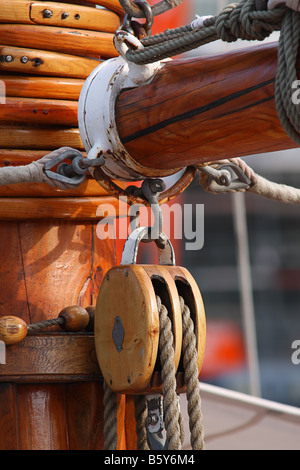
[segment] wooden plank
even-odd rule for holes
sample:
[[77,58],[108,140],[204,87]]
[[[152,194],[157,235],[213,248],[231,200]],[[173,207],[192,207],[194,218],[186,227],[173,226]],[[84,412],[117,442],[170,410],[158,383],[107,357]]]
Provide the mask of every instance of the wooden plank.
[[12,22],[23,23],[31,22],[30,17],[30,8],[32,1],[24,0],[11,0],[8,2],[2,0],[0,3],[0,23]]
[[22,259],[22,252],[20,240],[20,230],[18,222],[6,222],[0,221],[1,244],[5,249],[0,250],[0,261],[1,271],[0,278],[6,282],[1,282],[0,316],[8,316],[6,315],[20,316],[20,312],[22,313],[22,317],[28,324],[30,321],[29,307],[27,301],[26,285],[23,262]]
[[113,197],[84,197],[78,198],[74,197],[36,198],[30,197],[24,198],[6,197],[0,199],[0,220],[19,220],[64,219],[93,220],[100,220],[98,208],[103,204],[107,210],[107,217],[112,217],[116,216],[127,215],[127,206]]
[[16,393],[15,384],[1,383],[0,386],[0,414],[1,418],[0,439],[0,450],[17,450],[20,445],[18,425],[18,403]]
[[103,401],[103,384],[99,381],[97,382],[90,382],[85,384],[81,383],[73,383],[67,384],[66,389],[67,405],[66,410],[68,426],[68,438],[70,450],[98,450],[104,448],[104,441],[103,432],[104,424]]
[[8,149],[27,149],[38,150],[44,147],[46,142],[46,144],[49,150],[53,150],[65,146],[76,148],[79,150],[84,150],[84,149],[80,135],[79,129],[75,128],[55,128],[54,126],[50,128],[27,127],[19,125],[19,127],[13,126],[0,126],[0,147]]
[[64,54],[48,51],[1,45],[0,48],[0,71],[4,71],[9,73],[13,72],[52,76],[75,78],[86,79],[100,62],[98,59],[93,59],[75,56],[68,54]]
[[75,189],[63,190],[51,187],[45,183],[37,184],[33,183],[23,184],[15,184],[3,186],[0,186],[0,197],[10,197],[8,198],[17,197],[17,198],[24,197],[42,198],[57,197],[101,197],[110,195],[93,179],[88,179],[78,188]]
[[[115,265],[115,239],[102,239],[97,236],[97,221],[59,220],[42,220],[38,223],[29,221],[20,222],[20,244],[22,252],[24,276],[26,283],[26,299],[30,313],[30,323],[57,317],[66,306],[78,305],[85,308],[96,304],[98,293],[103,277],[111,266]],[[14,270],[21,271],[17,265]],[[61,331],[58,327],[54,331]],[[19,316],[23,313],[19,311]]]
[[50,450],[55,449],[60,450],[67,449],[68,441],[65,409],[66,405],[64,389],[56,385],[48,384],[27,384],[17,386],[18,414],[18,419],[17,428],[20,438],[20,449],[25,450]]
[[294,148],[296,144],[289,139],[282,127],[277,114],[274,97],[274,86],[277,67],[277,44],[268,43],[263,45],[214,56],[168,61],[155,77],[149,85],[125,91],[119,96],[116,106],[117,127],[122,140],[132,157],[138,162],[148,167],[163,170],[221,159]]
[[0,382],[7,381],[28,382],[36,380],[40,381],[51,382],[70,380],[101,380],[101,374],[95,353],[94,338],[92,334],[82,333],[75,334],[57,333],[40,333],[29,335],[20,343],[15,345],[7,346],[6,353],[6,365],[0,365]]
[[7,97],[4,105],[0,107],[0,123],[20,123],[32,125],[53,125],[71,127],[76,127],[78,124],[78,119],[77,115],[78,111],[78,102],[69,100],[38,99],[15,97]]
[[74,100],[78,101],[82,87],[84,83],[84,79],[77,79],[57,77],[47,77],[19,75],[7,75],[2,73],[0,75],[0,79],[5,85],[6,97],[17,97],[28,98],[49,99]]
[[[120,24],[120,19],[118,15],[110,10],[102,9],[98,9],[80,5],[51,2],[45,2],[22,0],[11,0],[8,2],[0,2],[0,23],[37,24],[85,29],[108,32],[114,33]],[[49,19],[44,13],[45,8],[50,10],[52,14]]]
[[38,45],[41,50],[56,52],[67,54],[71,54],[88,57],[98,58],[102,57],[107,58],[117,56],[118,54],[113,44],[113,39],[114,35],[111,33],[49,26],[35,25],[11,24],[0,24],[0,44],[11,46],[16,46],[34,49]]
[[[51,2],[32,2],[30,10],[30,17],[29,22],[40,24],[70,28],[83,29],[113,33],[120,27],[120,19],[118,15],[111,11],[103,9],[99,9],[82,6]],[[43,13],[45,9],[51,10],[52,14],[50,18],[45,17]]]

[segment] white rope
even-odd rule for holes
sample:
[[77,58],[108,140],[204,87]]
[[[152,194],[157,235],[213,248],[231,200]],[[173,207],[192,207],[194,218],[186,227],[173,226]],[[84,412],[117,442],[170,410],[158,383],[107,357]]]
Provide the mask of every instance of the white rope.
[[221,164],[228,162],[236,164],[241,169],[251,182],[251,185],[245,189],[233,190],[227,189],[226,186],[220,187],[220,191],[215,191],[215,183],[209,179],[209,177],[204,173],[200,173],[200,183],[205,191],[217,194],[228,192],[247,191],[258,195],[262,197],[289,204],[300,204],[300,189],[285,185],[272,182],[261,176],[255,173],[253,169],[246,164],[241,158],[234,158],[236,159],[222,160],[215,162],[210,166],[216,167]]
[[63,147],[46,155],[40,159],[36,161],[34,161],[27,165],[17,166],[12,166],[4,167],[0,168],[0,186],[5,185],[23,183],[45,183],[52,187],[54,187],[65,190],[77,187],[73,184],[68,184],[60,181],[49,178],[44,172],[44,167],[47,162],[56,157],[67,150],[73,150],[69,147]]

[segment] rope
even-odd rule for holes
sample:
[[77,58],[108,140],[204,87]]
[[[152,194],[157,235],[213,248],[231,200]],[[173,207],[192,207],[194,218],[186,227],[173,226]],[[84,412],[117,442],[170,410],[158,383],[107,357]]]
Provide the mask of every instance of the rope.
[[161,373],[163,386],[162,386],[164,414],[165,425],[167,437],[168,450],[181,450],[181,437],[180,414],[178,403],[178,397],[176,391],[176,375],[174,361],[174,337],[173,337],[171,321],[168,316],[168,312],[165,306],[161,303],[161,299],[156,296],[159,313],[160,331],[159,344],[160,360],[162,369]]
[[194,325],[190,315],[190,311],[187,305],[185,305],[183,298],[180,296],[180,302],[182,311],[183,329],[183,364],[185,377],[184,380],[187,387],[187,399],[188,405],[189,425],[191,436],[191,445],[193,450],[205,450],[203,421],[201,407],[200,385],[199,384],[198,376],[197,355],[195,354],[196,348],[196,337],[194,331]]
[[212,167],[216,167],[220,164],[223,164],[229,162],[233,163],[239,167],[251,181],[251,185],[245,189],[231,190],[225,187],[226,186],[220,187],[218,191],[214,191],[214,184],[205,173],[200,173],[200,183],[204,190],[211,193],[218,194],[226,192],[247,191],[265,198],[271,199],[275,201],[290,204],[300,204],[300,189],[285,185],[272,182],[261,176],[255,173],[253,169],[248,166],[241,158],[234,158],[236,159],[222,160],[213,163]]
[[117,403],[117,394],[111,390],[104,380],[103,386],[104,390],[103,402],[104,408],[104,450],[117,450],[117,424],[118,426],[117,417],[118,406]]
[[27,325],[28,331],[38,331],[45,328],[59,325],[60,326],[64,324],[65,322],[64,318],[63,317],[59,317],[55,319],[51,319],[36,323],[32,324]]
[[[179,407],[179,401],[176,389],[176,377],[174,361],[174,340],[171,321],[166,307],[162,303],[160,297],[156,296],[159,314],[160,329],[159,348],[161,367],[163,403],[167,445],[168,450],[181,450],[184,439],[183,419]],[[189,308],[180,296],[180,301],[183,323],[183,363],[185,382],[187,386],[187,393],[189,424],[191,435],[191,445],[194,450],[205,450],[200,391],[198,376],[196,340],[194,327]],[[104,381],[104,426],[105,450],[117,450],[117,394],[110,389]],[[146,397],[138,394],[135,398],[135,411],[137,442],[137,450],[149,450],[146,427],[147,413],[147,404]]]
[[149,447],[147,438],[147,434],[146,423],[148,410],[147,409],[147,404],[146,397],[142,395],[137,395],[135,398],[135,415],[136,423],[137,445],[137,450],[149,450]]
[[144,49],[134,50],[128,50],[126,56],[128,60],[137,64],[145,64],[160,60],[189,51],[203,45],[219,39],[228,42],[232,42],[238,39],[249,40],[263,40],[269,36],[273,31],[280,31],[282,21],[287,9],[285,8],[278,8],[271,10],[257,10],[255,0],[243,0],[239,3],[233,3],[228,5],[218,16],[205,19],[202,27],[194,30],[192,24],[172,30],[168,30],[163,33],[147,38],[141,39]]
[[49,178],[44,172],[44,167],[46,163],[59,155],[67,150],[73,150],[68,147],[63,147],[46,155],[40,159],[36,161],[34,161],[27,165],[17,166],[11,166],[0,168],[0,185],[5,185],[23,183],[46,183],[50,186],[65,190],[70,189],[77,187],[73,184],[70,184]]
[[281,124],[288,136],[298,145],[300,145],[300,121],[299,104],[294,103],[293,96],[294,91],[293,84],[298,80],[296,67],[300,40],[300,16],[298,12],[287,9],[283,19],[280,37],[278,47],[278,69],[275,84],[275,101],[278,114]]

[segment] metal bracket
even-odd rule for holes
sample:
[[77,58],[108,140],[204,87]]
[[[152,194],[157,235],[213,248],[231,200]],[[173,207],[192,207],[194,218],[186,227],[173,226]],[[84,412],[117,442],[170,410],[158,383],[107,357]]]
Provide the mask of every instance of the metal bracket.
[[[145,238],[141,241],[152,241],[159,238],[163,225],[163,213],[158,200],[158,195],[166,189],[166,185],[164,181],[160,179],[147,179],[141,184],[143,185],[139,188],[135,186],[131,186],[127,187],[125,191],[125,195],[132,194],[138,197],[144,198],[149,205],[154,215],[154,222],[153,226],[148,228],[149,231],[148,238]],[[134,211],[135,207],[131,205],[129,214],[130,216],[130,225],[131,231],[135,230],[139,225],[139,211]]]
[[[53,180],[61,181],[61,182],[76,186],[83,183],[85,181],[88,168],[94,166],[101,166],[104,164],[104,160],[102,158],[98,158],[93,160],[88,160],[84,158],[81,153],[75,149],[70,149],[63,152],[50,160],[44,164],[44,171],[47,177],[51,178]],[[51,170],[57,166],[57,173]],[[67,163],[66,160],[71,160],[71,164]]]
[[200,171],[208,175],[208,184],[211,191],[220,193],[221,192],[236,191],[246,189],[248,189],[252,184],[251,180],[246,176],[242,169],[235,164],[231,162],[227,162],[216,166],[216,168],[209,166],[198,167],[199,171]]

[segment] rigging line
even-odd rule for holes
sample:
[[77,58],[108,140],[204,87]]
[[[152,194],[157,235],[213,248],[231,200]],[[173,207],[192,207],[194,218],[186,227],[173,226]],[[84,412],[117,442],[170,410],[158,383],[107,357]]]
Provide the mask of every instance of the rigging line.
[[246,343],[249,372],[250,392],[253,396],[261,397],[261,387],[259,371],[259,364],[257,348],[254,302],[253,295],[253,288],[252,284],[248,236],[246,216],[245,197],[245,193],[237,193],[232,195],[233,209],[234,224],[237,242],[237,251],[239,271],[239,275],[241,302],[244,324],[244,328]]

